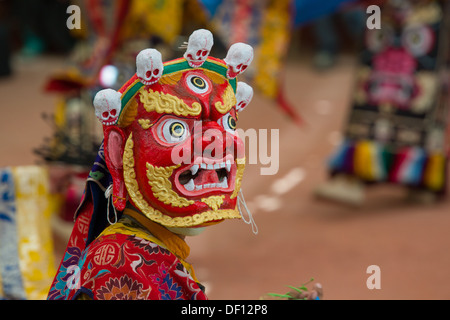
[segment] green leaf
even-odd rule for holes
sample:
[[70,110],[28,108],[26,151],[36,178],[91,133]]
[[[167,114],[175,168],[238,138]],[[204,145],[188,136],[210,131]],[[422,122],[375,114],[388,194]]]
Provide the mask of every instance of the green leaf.
[[301,290],[308,291],[308,288],[304,286],[299,287]]
[[268,293],[269,296],[278,297],[292,299],[293,297],[291,295],[287,294],[282,294],[272,293]]
[[300,287],[288,286],[290,285],[286,286],[288,287],[295,290],[296,291],[300,293],[303,293],[303,291],[307,291],[309,290],[305,287],[304,286]]
[[303,284],[301,285],[304,286],[305,286],[310,283],[314,281],[314,278],[312,277],[311,276],[310,280]]

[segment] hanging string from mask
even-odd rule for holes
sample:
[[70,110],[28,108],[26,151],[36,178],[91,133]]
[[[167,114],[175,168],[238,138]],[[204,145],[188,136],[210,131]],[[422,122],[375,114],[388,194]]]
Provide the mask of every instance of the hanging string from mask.
[[[113,186],[112,184],[106,189],[105,193],[105,197],[107,200],[107,219],[110,225],[117,223],[118,219],[116,209],[112,203],[113,193]],[[110,217],[110,206],[114,207],[113,208],[114,214],[114,222],[111,222]]]
[[[254,219],[249,209],[248,208],[243,195],[242,189],[241,189],[238,194],[237,202],[238,208],[238,209],[243,220],[246,224],[251,224],[252,230],[252,231],[256,236],[258,233],[258,228]],[[245,215],[246,216],[248,217],[246,219]]]

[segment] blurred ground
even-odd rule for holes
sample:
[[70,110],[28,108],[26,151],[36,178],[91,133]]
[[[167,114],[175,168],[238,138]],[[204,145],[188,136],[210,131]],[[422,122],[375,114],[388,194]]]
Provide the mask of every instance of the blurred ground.
[[[208,229],[199,236],[187,239],[191,249],[190,261],[194,266],[198,277],[206,287],[209,299],[256,299],[269,292],[284,293],[290,290],[285,285],[301,285],[312,277],[324,287],[324,299],[450,299],[450,243],[450,201],[447,196],[443,201],[433,205],[415,204],[407,201],[405,189],[397,186],[374,186],[367,190],[366,201],[362,207],[356,208],[317,199],[312,194],[314,188],[327,180],[326,161],[339,141],[341,129],[345,120],[353,80],[354,58],[345,55],[339,57],[337,66],[325,72],[318,73],[311,66],[309,58],[291,59],[285,71],[285,89],[287,97],[301,114],[305,122],[302,127],[296,126],[278,110],[274,103],[256,94],[251,104],[240,116],[239,126],[244,129],[269,129],[279,129],[279,172],[275,175],[260,175],[261,163],[248,165],[245,173],[242,188],[260,232],[254,236],[250,226],[240,221],[228,221]],[[0,128],[1,166],[34,164],[38,159],[31,150],[42,144],[44,138],[52,135],[51,127],[39,117],[42,112],[54,112],[56,97],[43,94],[42,87],[48,75],[64,66],[64,58],[43,56],[30,60],[15,61],[15,74],[11,78],[0,79]],[[381,270],[381,289],[369,290],[365,284],[369,275],[365,272],[369,265],[378,265]],[[66,239],[57,238],[55,253],[58,265]]]

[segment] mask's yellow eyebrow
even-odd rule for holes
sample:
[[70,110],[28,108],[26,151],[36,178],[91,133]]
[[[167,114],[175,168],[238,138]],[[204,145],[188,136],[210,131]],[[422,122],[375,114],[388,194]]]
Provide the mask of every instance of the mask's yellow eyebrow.
[[143,104],[144,107],[147,112],[151,112],[154,111],[161,114],[166,113],[173,114],[179,116],[197,116],[201,113],[202,109],[200,103],[196,102],[193,103],[192,106],[187,105],[184,101],[173,95],[156,92],[151,89],[147,90],[142,90],[140,93],[140,100]]
[[226,113],[235,105],[237,101],[232,87],[229,84],[225,90],[222,96],[222,99],[223,103],[219,101],[215,103],[215,107],[221,114],[225,114]]

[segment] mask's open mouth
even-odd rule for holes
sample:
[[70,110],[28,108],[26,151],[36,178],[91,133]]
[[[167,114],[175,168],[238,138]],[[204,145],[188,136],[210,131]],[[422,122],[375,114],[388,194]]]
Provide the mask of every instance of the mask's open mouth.
[[226,157],[220,160],[205,158],[197,158],[192,165],[188,165],[178,170],[175,174],[174,181],[177,188],[180,192],[187,196],[195,196],[218,191],[226,193],[234,191],[234,186],[236,171],[236,162],[230,157]]

